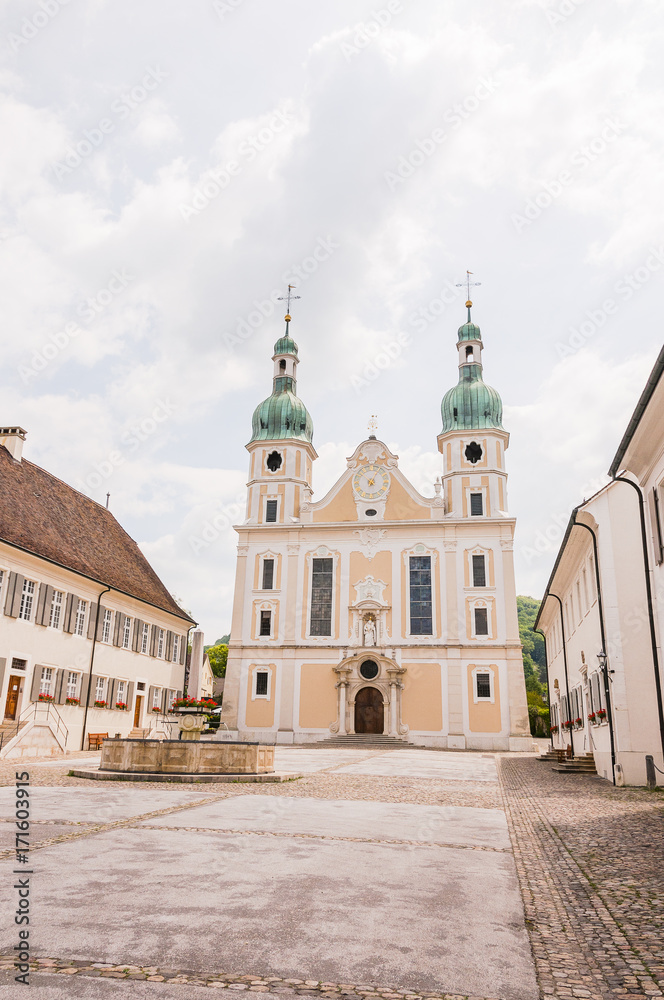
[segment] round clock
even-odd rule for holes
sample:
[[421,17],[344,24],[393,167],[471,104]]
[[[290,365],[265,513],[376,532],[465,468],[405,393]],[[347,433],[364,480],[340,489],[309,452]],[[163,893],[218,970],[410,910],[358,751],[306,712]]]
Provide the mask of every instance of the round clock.
[[384,468],[373,464],[360,467],[353,476],[353,488],[357,496],[363,499],[370,500],[379,499],[386,495],[390,484],[390,475]]

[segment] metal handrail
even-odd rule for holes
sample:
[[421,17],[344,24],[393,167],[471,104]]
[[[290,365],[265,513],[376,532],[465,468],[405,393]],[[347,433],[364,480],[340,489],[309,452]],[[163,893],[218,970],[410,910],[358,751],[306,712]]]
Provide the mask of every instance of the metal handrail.
[[31,702],[27,707],[20,715],[13,730],[8,733],[4,733],[0,734],[0,751],[5,741],[5,736],[9,737],[6,742],[10,742],[19,732],[23,723],[29,722],[31,718],[36,721],[38,711],[45,709],[47,722],[52,713],[55,720],[56,732],[64,735],[64,745],[66,750],[68,738],[68,730],[63,721],[55,706],[52,702],[38,702]]

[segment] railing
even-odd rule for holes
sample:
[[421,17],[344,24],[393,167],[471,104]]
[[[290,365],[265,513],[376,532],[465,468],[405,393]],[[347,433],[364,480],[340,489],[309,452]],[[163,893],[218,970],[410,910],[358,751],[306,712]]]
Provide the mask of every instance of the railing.
[[152,737],[152,733],[160,730],[165,731],[169,739],[173,739],[173,734],[172,729],[174,725],[177,729],[177,723],[172,717],[165,713],[152,713],[150,716],[150,724],[146,738],[149,739]]
[[42,721],[47,723],[52,718],[51,726],[55,722],[55,732],[64,739],[64,748],[66,749],[68,738],[68,729],[64,724],[60,715],[52,702],[33,702],[21,714],[14,727],[10,730],[0,734],[0,752],[5,741],[9,743],[18,733],[23,725],[29,721],[37,722],[38,713],[45,713]]

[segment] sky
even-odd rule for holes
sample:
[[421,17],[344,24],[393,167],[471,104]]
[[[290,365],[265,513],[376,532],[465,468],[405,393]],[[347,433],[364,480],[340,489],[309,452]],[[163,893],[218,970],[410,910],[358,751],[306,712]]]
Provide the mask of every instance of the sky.
[[500,391],[508,432],[509,511],[517,517],[515,556],[518,592],[541,597],[572,507],[600,487],[662,343],[657,317],[663,274],[664,23],[657,0],[338,0],[322,4],[293,0],[0,0],[0,316],[0,424],[21,424],[28,432],[25,455],[110,508],[211,642],[229,630],[235,568],[236,525],[243,520],[252,411],[271,392],[272,346],[283,330],[285,286],[296,285],[291,331],[299,346],[298,391],[314,421],[314,500],[323,498],[377,414],[379,435],[399,457],[401,470],[429,496],[442,467],[436,444],[442,395],[457,381],[456,329],[465,321],[465,271],[473,271],[473,319],[483,329],[485,381]]

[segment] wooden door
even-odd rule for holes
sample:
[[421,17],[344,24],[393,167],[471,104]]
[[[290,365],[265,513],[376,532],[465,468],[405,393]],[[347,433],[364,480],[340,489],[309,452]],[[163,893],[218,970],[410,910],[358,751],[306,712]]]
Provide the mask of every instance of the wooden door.
[[11,675],[9,681],[5,712],[5,718],[12,720],[16,719],[16,713],[17,709],[21,678],[16,676]]
[[366,687],[359,690],[355,700],[355,732],[359,734],[384,734],[384,708],[382,695],[376,688]]
[[134,724],[134,728],[138,728],[140,724],[141,709],[143,697],[142,695],[137,695],[135,701]]

